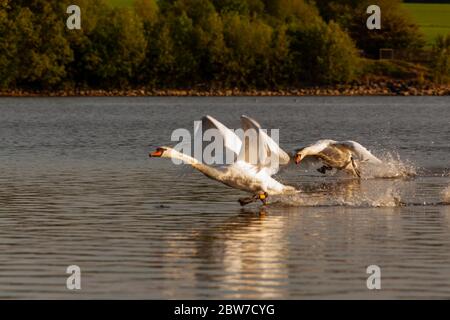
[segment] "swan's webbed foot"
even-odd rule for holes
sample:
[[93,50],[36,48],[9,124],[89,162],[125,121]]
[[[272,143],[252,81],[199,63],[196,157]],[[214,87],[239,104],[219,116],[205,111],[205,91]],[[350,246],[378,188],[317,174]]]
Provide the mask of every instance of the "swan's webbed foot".
[[262,204],[265,205],[267,204],[268,193],[266,192],[260,192],[258,195],[258,199],[261,200]]
[[240,198],[238,200],[241,206],[244,206],[251,203],[255,202],[257,199],[256,200],[255,196],[250,197]]
[[324,165],[325,166],[320,167],[322,168],[317,169],[317,170],[319,173],[326,174],[326,172],[332,170],[332,167]]
[[245,206],[246,205],[254,202],[260,199],[264,206],[265,205],[267,204],[267,199],[268,195],[267,192],[262,191],[250,197],[240,198],[238,200],[241,206]]
[[352,156],[351,161],[351,162],[353,169],[354,174],[359,178],[361,178],[361,173],[355,161]]

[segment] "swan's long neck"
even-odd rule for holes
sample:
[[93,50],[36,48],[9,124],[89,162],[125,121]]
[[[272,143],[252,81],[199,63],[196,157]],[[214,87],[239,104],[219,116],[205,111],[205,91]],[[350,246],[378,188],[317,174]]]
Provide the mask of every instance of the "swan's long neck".
[[302,153],[305,157],[308,156],[317,154],[312,150],[312,148],[311,147],[307,147],[305,148],[301,151]]
[[316,148],[310,146],[305,148],[301,151],[303,157],[312,156],[317,156],[317,154],[321,151]]
[[172,159],[176,159],[188,164],[192,165],[200,163],[198,160],[192,157],[177,151],[174,149],[168,149],[163,155],[162,157],[170,158]]
[[192,157],[185,154],[179,152],[173,149],[170,149],[170,152],[165,156],[167,157],[180,160],[187,164],[191,164],[190,165],[204,174],[209,177],[216,180],[220,180],[222,173],[222,172],[210,166],[204,164]]

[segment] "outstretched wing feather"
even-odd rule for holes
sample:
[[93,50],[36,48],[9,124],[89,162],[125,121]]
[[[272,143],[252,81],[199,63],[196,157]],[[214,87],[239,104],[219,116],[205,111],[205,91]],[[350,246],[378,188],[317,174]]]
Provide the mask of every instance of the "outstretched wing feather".
[[338,142],[337,144],[349,150],[361,161],[372,163],[381,163],[382,161],[375,156],[367,149],[363,146],[357,142],[353,141],[341,141],[343,142]]
[[[258,159],[257,160],[259,166],[266,168],[270,168],[270,173],[275,174],[279,169],[279,164],[284,165],[288,163],[290,159],[289,155],[279,147],[277,143],[270,137],[267,134],[255,120],[247,116],[243,115],[241,118],[242,128],[244,133],[248,133],[248,130],[254,130],[257,140],[258,141],[249,141],[249,143],[243,142],[243,147],[241,148],[241,152],[238,158],[241,160],[248,162],[252,155],[257,155]],[[279,160],[274,162],[272,156],[277,156]]]
[[[209,129],[215,129],[219,132],[223,139],[223,143],[224,147],[232,152],[237,157],[239,154],[241,149],[242,143],[239,137],[235,133],[213,117],[209,115],[207,115],[202,118],[202,130],[197,126],[194,131],[194,135],[197,141],[202,141],[204,144],[203,137],[204,133]],[[204,148],[202,146],[202,151]]]

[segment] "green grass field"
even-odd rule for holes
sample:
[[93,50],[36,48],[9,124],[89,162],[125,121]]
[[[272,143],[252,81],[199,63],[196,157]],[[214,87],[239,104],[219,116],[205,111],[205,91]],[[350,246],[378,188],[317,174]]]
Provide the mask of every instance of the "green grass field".
[[435,38],[440,34],[445,35],[450,33],[450,4],[429,4],[419,3],[415,4],[409,3],[404,5],[410,12],[419,25],[421,29],[425,35],[428,43],[432,43]]

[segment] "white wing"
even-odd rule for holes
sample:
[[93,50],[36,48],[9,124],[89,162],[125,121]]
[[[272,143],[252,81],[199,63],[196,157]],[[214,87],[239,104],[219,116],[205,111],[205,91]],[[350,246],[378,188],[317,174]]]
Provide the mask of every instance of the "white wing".
[[[222,136],[224,148],[232,152],[237,157],[239,154],[241,149],[242,143],[239,137],[235,133],[220,122],[211,116],[207,115],[202,118],[202,127],[201,125],[202,130],[200,130],[200,126],[196,126],[194,129],[194,136],[197,141],[202,141],[202,143],[206,143],[209,144],[209,142],[204,142],[203,140],[203,136],[206,131],[210,129],[217,129],[221,136]],[[204,150],[204,146],[202,144],[202,150]]]
[[247,116],[243,115],[241,118],[242,128],[246,137],[250,138],[248,140],[244,141],[238,158],[239,160],[248,162],[259,167],[259,169],[269,169],[269,174],[275,174],[279,169],[279,165],[284,165],[288,163],[290,159],[289,155],[279,147],[277,143],[270,137],[267,134],[255,120]]
[[336,143],[348,148],[350,151],[358,157],[360,161],[372,163],[381,163],[382,161],[376,157],[368,150],[363,146],[357,142],[353,141],[341,141],[343,142],[338,142]]
[[316,155],[321,152],[332,144],[336,143],[336,141],[327,139],[323,139],[325,140],[319,140],[313,144],[310,145],[296,150],[296,152],[300,151],[304,152],[306,156],[312,156]]

